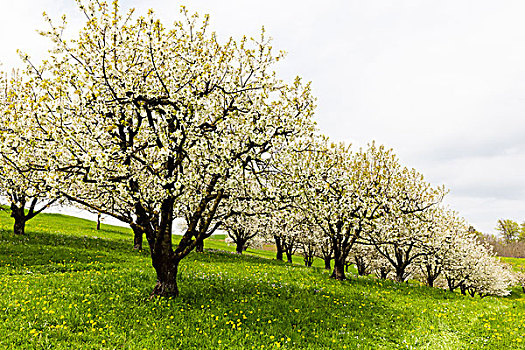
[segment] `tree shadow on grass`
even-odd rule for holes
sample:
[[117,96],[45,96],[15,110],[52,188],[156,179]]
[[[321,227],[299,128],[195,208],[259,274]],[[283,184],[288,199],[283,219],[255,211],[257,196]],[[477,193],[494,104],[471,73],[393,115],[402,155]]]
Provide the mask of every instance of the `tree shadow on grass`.
[[36,271],[42,273],[63,272],[87,268],[84,264],[89,264],[89,269],[95,268],[92,263],[102,261],[106,264],[117,264],[128,260],[140,254],[132,250],[132,241],[110,240],[86,236],[74,236],[41,232],[28,234],[23,236],[16,236],[9,232],[0,231],[0,239],[2,248],[0,252],[0,266],[9,264],[11,273],[16,273],[17,269]]

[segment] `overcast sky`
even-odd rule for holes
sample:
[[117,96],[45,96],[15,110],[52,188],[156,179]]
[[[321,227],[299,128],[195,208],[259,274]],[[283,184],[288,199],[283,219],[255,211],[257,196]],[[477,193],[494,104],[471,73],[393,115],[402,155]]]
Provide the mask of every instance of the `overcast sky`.
[[[172,0],[120,0],[123,8],[136,7],[140,14],[152,7],[167,24],[179,17],[179,6],[184,3],[190,11],[211,14],[211,26],[221,38],[246,36],[256,36],[263,25],[274,40],[274,48],[288,52],[287,58],[276,68],[283,78],[290,79],[297,75],[312,81],[318,105],[315,117],[322,132],[334,139],[348,141],[360,146],[374,140],[394,149],[403,163],[420,170],[433,185],[445,184],[450,191],[446,202],[478,229],[488,233],[493,232],[498,218],[508,218],[521,222],[525,220],[525,37],[525,1],[443,1],[386,1],[342,0],[338,1],[282,0],[249,1],[245,0],[197,0],[180,2]],[[73,0],[2,0],[0,6],[0,59],[4,70],[20,65],[15,49],[21,49],[35,58],[43,57],[49,44],[34,31],[47,28],[41,15],[44,10],[57,20],[61,14],[67,13],[72,31],[80,26],[82,18],[77,11]]]

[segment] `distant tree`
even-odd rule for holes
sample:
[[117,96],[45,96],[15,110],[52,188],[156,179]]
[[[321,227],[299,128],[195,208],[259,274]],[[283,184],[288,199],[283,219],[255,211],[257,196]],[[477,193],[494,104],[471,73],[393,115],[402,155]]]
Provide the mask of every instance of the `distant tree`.
[[442,207],[434,209],[428,228],[429,232],[428,238],[422,242],[421,249],[423,253],[418,263],[420,270],[421,281],[432,287],[434,286],[436,281],[441,275],[446,266],[450,264],[449,260],[453,253],[454,248],[461,243],[461,240],[470,237],[477,237],[476,231],[472,230],[472,226],[468,227],[465,221],[454,212]]
[[470,225],[468,228],[468,232],[471,234],[473,234],[479,238],[481,240],[483,240],[483,238],[485,235],[481,232],[477,230],[474,226]]
[[520,235],[520,230],[521,232],[520,226],[518,223],[512,220],[508,219],[499,219],[497,225],[496,230],[501,234],[507,243],[517,239]]
[[518,240],[521,242],[525,242],[525,221],[521,223],[520,228]]
[[362,238],[367,244],[372,244],[376,249],[393,267],[396,281],[403,282],[409,277],[414,268],[423,257],[428,254],[427,244],[434,235],[433,228],[436,217],[432,214],[436,206],[440,203],[446,192],[444,187],[434,188],[424,180],[423,175],[412,169],[404,168],[397,176],[397,186],[390,193],[389,211],[368,230],[366,230]]
[[289,264],[293,262],[292,258],[294,253],[296,252],[300,245],[299,238],[304,235],[297,216],[297,213],[287,209],[283,209],[273,213],[268,223],[266,230],[266,235],[274,239],[277,251],[276,256],[276,260],[283,260],[283,254],[286,254],[286,260]]
[[236,245],[236,253],[241,254],[248,246],[250,241],[258,235],[261,235],[265,228],[266,222],[255,216],[249,216],[245,214],[239,214],[237,215],[232,215],[224,221],[223,226],[232,242]]
[[360,276],[368,275],[373,272],[371,268],[375,257],[376,259],[378,256],[376,249],[371,245],[356,244],[351,251],[348,257],[349,263],[355,264],[357,271]]
[[333,258],[333,249],[331,241],[328,237],[324,236],[319,240],[318,245],[318,257],[324,260],[324,269],[329,270],[331,270],[331,261]]

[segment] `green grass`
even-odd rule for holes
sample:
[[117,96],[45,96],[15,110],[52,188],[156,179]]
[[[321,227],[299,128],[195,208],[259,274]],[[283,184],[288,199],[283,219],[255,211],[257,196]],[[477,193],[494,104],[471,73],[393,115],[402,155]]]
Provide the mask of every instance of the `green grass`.
[[398,284],[369,277],[353,278],[342,282],[331,280],[323,269],[292,265],[272,260],[274,252],[250,250],[246,257],[228,253],[235,247],[228,247],[219,236],[207,241],[205,247],[223,252],[209,250],[202,254],[191,253],[181,264],[179,282],[181,297],[174,299],[148,299],[156,279],[147,251],[133,252],[131,230],[104,225],[101,231],[95,231],[95,223],[60,215],[41,215],[29,222],[26,237],[14,237],[11,232],[12,223],[6,212],[0,212],[0,348],[19,349],[274,349],[491,349],[525,349],[523,335],[525,312],[525,300],[518,290],[509,298],[472,298],[418,285]]
[[499,258],[504,262],[513,265],[514,269],[518,271],[520,271],[523,269],[525,269],[525,259],[519,258],[503,257]]

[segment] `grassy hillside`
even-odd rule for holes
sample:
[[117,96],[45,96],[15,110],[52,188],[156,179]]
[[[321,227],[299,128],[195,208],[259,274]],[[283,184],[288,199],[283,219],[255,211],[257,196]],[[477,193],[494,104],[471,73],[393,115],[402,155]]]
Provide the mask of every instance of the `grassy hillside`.
[[[242,257],[225,252],[207,251],[202,254],[191,254],[181,265],[179,282],[182,296],[176,299],[148,299],[156,279],[147,252],[133,252],[131,230],[104,225],[102,231],[96,231],[94,222],[58,215],[41,215],[29,223],[26,237],[14,237],[11,233],[11,221],[6,212],[0,213],[0,348],[25,349],[179,349],[203,348],[214,349],[272,349],[276,348],[307,349],[525,349],[524,332],[525,300],[518,290],[509,298],[472,298],[422,286],[401,284],[367,278],[362,278],[341,282],[328,279],[328,273],[318,268],[307,268],[271,260],[273,252],[252,250],[251,255]],[[234,250],[217,237],[205,243],[208,249]]]

